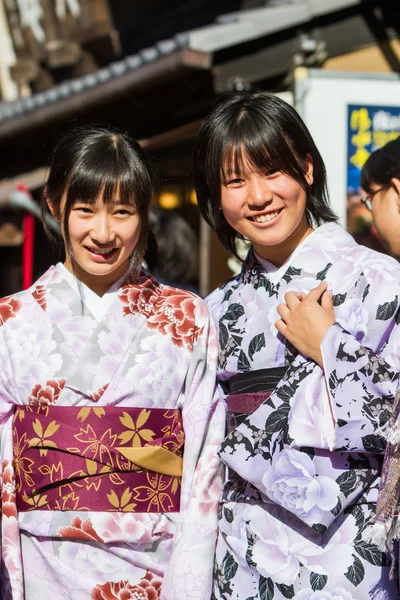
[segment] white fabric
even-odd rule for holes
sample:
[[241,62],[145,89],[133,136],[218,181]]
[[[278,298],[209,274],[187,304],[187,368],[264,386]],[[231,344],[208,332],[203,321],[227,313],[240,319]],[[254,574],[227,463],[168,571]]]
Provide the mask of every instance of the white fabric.
[[306,237],[297,247],[294,251],[288,258],[279,268],[277,267],[254,251],[254,253],[258,261],[267,273],[269,278],[273,284],[276,284],[282,277],[290,266],[304,244],[307,239],[307,243],[314,234],[315,230],[311,234]]
[[126,276],[125,274],[115,282],[112,285],[102,297],[99,296],[85,284],[82,282],[60,262],[56,265],[76,293],[82,300],[87,309],[91,312],[97,321],[100,322],[115,298],[122,283]]

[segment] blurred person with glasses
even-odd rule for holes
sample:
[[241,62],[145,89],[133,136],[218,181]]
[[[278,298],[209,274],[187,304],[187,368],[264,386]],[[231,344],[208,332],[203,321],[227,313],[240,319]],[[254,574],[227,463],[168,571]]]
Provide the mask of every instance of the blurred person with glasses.
[[361,186],[366,194],[362,200],[367,209],[371,211],[376,228],[385,246],[392,256],[400,259],[400,137],[399,137],[371,154],[364,166],[361,173]]

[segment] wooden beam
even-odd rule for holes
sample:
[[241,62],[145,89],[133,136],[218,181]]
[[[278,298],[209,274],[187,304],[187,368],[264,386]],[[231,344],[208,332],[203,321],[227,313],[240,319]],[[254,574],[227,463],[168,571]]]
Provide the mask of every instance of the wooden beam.
[[203,120],[197,120],[192,122],[149,138],[140,140],[140,144],[144,148],[151,151],[158,150],[163,148],[192,140],[197,134]]
[[83,89],[82,92],[73,93],[65,98],[24,113],[19,117],[7,120],[0,124],[0,141],[28,130],[38,129],[57,120],[63,120],[94,106],[109,103],[111,98],[115,101],[119,99],[144,90],[167,81],[172,81],[193,69],[210,69],[212,57],[209,53],[194,51],[187,48],[183,48],[170,54],[163,56],[136,69],[128,70],[90,88]]

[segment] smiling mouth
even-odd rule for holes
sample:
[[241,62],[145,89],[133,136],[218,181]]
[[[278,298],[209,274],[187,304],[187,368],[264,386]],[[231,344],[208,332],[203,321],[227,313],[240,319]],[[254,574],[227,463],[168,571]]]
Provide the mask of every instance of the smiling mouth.
[[251,217],[251,220],[258,223],[262,223],[271,221],[277,217],[283,209],[280,209],[273,212],[271,212],[264,214]]
[[101,256],[110,256],[115,253],[118,249],[118,248],[99,249],[97,248],[86,247],[87,250],[93,254],[95,254]]

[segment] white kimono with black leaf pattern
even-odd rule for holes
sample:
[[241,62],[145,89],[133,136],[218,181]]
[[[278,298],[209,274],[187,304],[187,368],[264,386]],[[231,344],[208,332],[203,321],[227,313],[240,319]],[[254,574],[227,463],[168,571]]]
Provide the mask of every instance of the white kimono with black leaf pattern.
[[[228,600],[276,600],[280,599],[311,600],[399,600],[398,577],[389,581],[389,557],[362,538],[373,517],[385,444],[379,432],[388,420],[396,390],[400,366],[400,330],[398,326],[400,299],[400,267],[393,259],[358,245],[340,225],[332,223],[319,227],[302,243],[278,272],[269,274],[250,252],[238,276],[211,294],[207,301],[219,330],[220,347],[218,376],[222,383],[238,372],[287,366],[286,374],[268,399],[229,434],[220,448],[220,457],[233,473],[226,482],[222,497],[215,565],[214,598]],[[276,330],[277,307],[288,290],[308,292],[325,278],[334,295],[336,321],[322,341],[323,369],[290,347]]]

